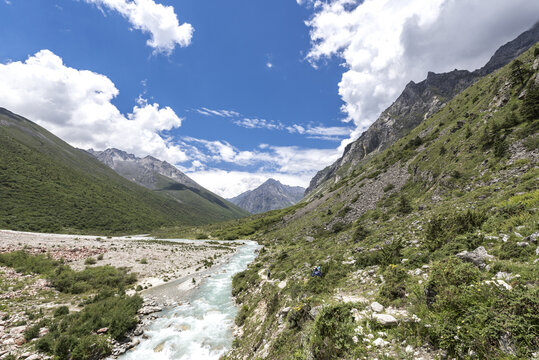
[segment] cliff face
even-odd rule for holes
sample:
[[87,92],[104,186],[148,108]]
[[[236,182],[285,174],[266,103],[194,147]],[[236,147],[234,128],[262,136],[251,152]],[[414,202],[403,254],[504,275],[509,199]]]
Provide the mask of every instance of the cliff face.
[[539,40],[539,22],[536,25],[513,40],[499,48],[485,66],[472,72],[465,70],[454,70],[450,72],[439,74],[429,72],[426,79],[418,83],[411,82],[407,84],[404,90],[392,105],[386,109],[374,123],[360,137],[345,148],[343,156],[330,166],[317,173],[306,190],[306,195],[310,194],[326,182],[330,184],[334,183],[347,173],[350,168],[355,166],[370,154],[377,153],[391,145],[417,126],[425,119],[438,111],[452,98],[482,77],[502,67],[520,55]]

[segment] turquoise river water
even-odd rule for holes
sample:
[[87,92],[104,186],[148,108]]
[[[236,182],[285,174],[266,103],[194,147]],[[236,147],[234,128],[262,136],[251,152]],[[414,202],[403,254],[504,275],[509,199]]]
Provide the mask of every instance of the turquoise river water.
[[200,286],[191,293],[186,304],[163,311],[159,316],[145,331],[146,339],[141,339],[140,344],[122,356],[120,360],[203,360],[218,359],[230,349],[233,341],[233,325],[237,310],[235,302],[231,295],[233,275],[246,269],[248,265],[256,258],[256,250],[260,247],[255,241],[245,241],[228,262],[217,267],[210,272],[211,276],[204,279]]

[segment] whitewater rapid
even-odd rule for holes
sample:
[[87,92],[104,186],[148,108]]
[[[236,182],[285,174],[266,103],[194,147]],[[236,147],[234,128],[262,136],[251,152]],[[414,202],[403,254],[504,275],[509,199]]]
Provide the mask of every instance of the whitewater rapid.
[[210,277],[204,279],[199,288],[193,291],[189,297],[187,303],[164,311],[160,315],[145,331],[146,339],[141,339],[140,344],[119,358],[122,360],[217,360],[231,348],[233,337],[232,331],[237,309],[231,293],[233,275],[246,269],[248,264],[256,258],[256,251],[260,246],[254,241],[245,241],[228,262],[217,267],[210,272]]

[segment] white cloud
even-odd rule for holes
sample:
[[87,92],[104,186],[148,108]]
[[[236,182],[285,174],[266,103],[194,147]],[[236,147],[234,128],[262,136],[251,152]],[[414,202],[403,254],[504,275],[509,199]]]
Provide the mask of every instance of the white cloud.
[[313,174],[293,175],[275,172],[259,172],[229,171],[217,169],[210,169],[210,170],[187,172],[186,174],[198,183],[208,189],[226,198],[232,198],[246,191],[254,189],[270,178],[276,179],[284,184],[291,186],[308,186],[310,180]]
[[269,62],[268,62],[267,61],[266,66],[268,69],[274,68],[272,67],[274,66],[273,63]]
[[231,110],[217,110],[211,109],[204,107],[194,110],[196,111],[200,114],[207,116],[216,116],[230,118],[237,117],[241,116],[241,114],[235,111]]
[[191,24],[187,23],[179,24],[177,16],[173,7],[155,3],[153,0],[84,0],[88,3],[106,7],[119,13],[129,21],[134,28],[150,35],[147,45],[153,48],[154,52],[170,54],[174,49],[176,45],[183,47],[188,46],[191,42],[194,29]]
[[312,127],[310,126],[306,127],[299,125],[295,124],[286,128],[291,133],[295,133],[311,135],[316,136],[346,136],[350,134],[352,129],[348,127],[330,127],[316,126]]
[[271,130],[281,130],[285,128],[285,127],[281,122],[275,121],[256,118],[244,118],[233,121],[235,122],[233,123],[241,127],[253,129],[256,128],[261,128]]
[[[310,28],[312,47],[306,58],[316,67],[322,60],[335,56],[342,58],[346,69],[339,84],[339,93],[344,103],[342,110],[347,116],[347,121],[352,121],[356,128],[350,138],[356,139],[400,93],[409,80],[420,81],[426,77],[427,71],[443,72],[457,68],[473,70],[485,64],[498,47],[533,25],[539,12],[539,2],[524,0],[478,0],[474,1],[458,0],[353,0],[303,1],[297,0],[299,4],[307,2],[313,6],[314,16],[306,23]],[[350,140],[343,142],[342,146]]]
[[161,107],[156,103],[150,104],[140,97],[130,114],[124,115],[110,102],[120,93],[113,82],[105,76],[86,70],[80,70],[65,66],[61,58],[48,50],[42,50],[22,62],[12,62],[0,65],[0,105],[43,126],[71,144],[84,149],[92,148],[101,150],[110,147],[116,147],[139,156],[151,155],[170,162],[178,162],[187,160],[185,152],[178,146],[160,136],[159,132],[181,126],[182,121],[170,107]]

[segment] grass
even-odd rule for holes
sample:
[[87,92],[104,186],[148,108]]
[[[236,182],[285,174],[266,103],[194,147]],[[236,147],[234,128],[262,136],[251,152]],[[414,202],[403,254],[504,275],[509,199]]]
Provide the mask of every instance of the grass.
[[[80,304],[81,311],[70,312],[67,306],[60,306],[53,310],[49,316],[45,316],[26,329],[24,336],[27,341],[31,341],[38,351],[49,354],[56,359],[99,359],[110,355],[111,349],[110,339],[121,340],[127,332],[135,327],[138,322],[137,313],[142,304],[142,299],[138,296],[127,296],[124,290],[136,281],[135,275],[129,273],[124,269],[119,269],[109,266],[87,268],[81,271],[76,271],[67,266],[44,255],[31,255],[23,251],[18,251],[10,253],[0,254],[0,265],[11,267],[18,272],[26,274],[37,274],[47,278],[55,289],[66,294],[84,294],[85,301]],[[46,335],[36,340],[42,327],[46,327],[50,330]],[[104,327],[108,328],[106,335],[97,335],[96,331]]]
[[[361,335],[353,332],[350,308],[362,309],[360,304],[341,304],[334,296],[339,293],[358,294],[416,315],[421,321],[401,323],[398,327],[383,329],[370,322],[362,323],[373,334],[382,329],[397,344],[428,345],[432,350],[446,351],[450,357],[504,359],[528,358],[539,349],[538,292],[537,244],[524,238],[539,231],[539,192],[536,179],[539,175],[534,158],[527,151],[536,150],[538,117],[536,102],[517,99],[524,86],[535,94],[530,83],[509,88],[509,100],[503,107],[492,109],[491,100],[512,76],[510,65],[480,80],[457,96],[442,109],[383,152],[367,158],[358,165],[340,173],[342,179],[309,197],[295,207],[272,213],[268,218],[254,217],[221,226],[242,236],[246,235],[265,245],[254,264],[234,278],[233,291],[242,307],[243,336],[235,341],[236,347],[227,358],[236,359],[256,351],[264,340],[268,358],[280,359],[384,357],[383,353],[366,347]],[[494,257],[483,270],[454,256],[461,251],[471,251],[481,245]],[[385,176],[392,165],[406,168],[410,176],[403,187]],[[506,282],[512,290],[493,282],[499,272],[511,273],[512,278]],[[371,191],[371,208],[356,203],[362,191]],[[521,56],[522,66],[529,70],[533,61],[533,49]],[[274,284],[264,283],[257,273],[271,269]],[[320,264],[325,274],[323,278],[311,278],[310,269]],[[279,322],[280,310],[291,307],[285,327]],[[312,308],[323,307],[315,317],[305,316],[306,305]],[[287,282],[283,289],[276,286],[278,280]],[[516,244],[527,240],[528,246]],[[359,342],[351,341],[355,334]]]
[[205,198],[208,194],[194,195],[188,199],[183,195],[185,205],[163,192],[153,192],[125,179],[84,151],[72,147],[37,125],[4,109],[0,109],[0,119],[4,125],[0,126],[0,191],[2,198],[0,205],[0,228],[25,231],[87,233],[100,233],[104,234],[146,232],[165,226],[197,225],[244,216],[244,212],[232,205],[227,209],[215,203]]

